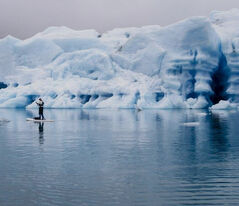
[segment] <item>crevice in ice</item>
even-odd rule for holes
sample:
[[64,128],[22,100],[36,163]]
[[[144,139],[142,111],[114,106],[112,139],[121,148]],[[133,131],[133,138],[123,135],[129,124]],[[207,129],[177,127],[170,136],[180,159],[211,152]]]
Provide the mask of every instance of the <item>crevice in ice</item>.
[[83,94],[79,95],[79,96],[81,104],[86,104],[88,101],[89,103],[89,101],[91,97],[91,95],[86,94]]
[[127,94],[124,93],[120,93],[118,94],[121,98]]
[[137,104],[138,100],[142,97],[140,97],[140,92],[136,92],[135,95],[135,99],[134,104]]
[[18,87],[20,85],[17,83],[13,83],[12,86],[14,87]]
[[170,71],[172,75],[176,76],[180,76],[180,81],[181,85],[179,89],[180,93],[184,100],[186,100],[190,98],[194,98],[193,99],[198,97],[198,93],[196,92],[195,91],[195,87],[196,79],[195,79],[198,69],[197,70],[198,64],[198,60],[197,58],[198,54],[198,50],[196,49],[192,49],[189,51],[190,59],[189,61],[183,61],[179,59],[173,62],[176,62],[175,69]]
[[121,52],[123,48],[122,44],[117,50],[117,52]]
[[75,99],[76,95],[72,94],[70,97],[70,99]]
[[198,96],[198,95],[195,91],[195,85],[196,81],[195,79],[196,71],[193,67],[193,69],[188,71],[188,72],[191,76],[191,78],[186,81],[185,84],[185,88],[188,88],[185,94],[186,98],[186,99],[193,98],[197,98]]
[[186,99],[193,98],[193,99],[198,97],[198,95],[195,91],[195,84],[196,82],[195,77],[197,72],[196,68],[195,68],[198,63],[197,57],[198,55],[198,50],[196,49],[193,51],[194,50],[190,50],[190,55],[194,57],[193,58],[190,62],[190,63],[192,67],[188,72],[190,77],[186,82],[185,85],[186,83],[185,87],[189,89],[185,92]]
[[233,53],[236,53],[236,47],[234,43],[232,43],[232,47]]
[[213,105],[219,103],[219,101],[224,100],[228,100],[228,96],[226,92],[227,89],[229,85],[229,82],[228,82],[230,74],[230,69],[227,64],[227,60],[225,55],[222,53],[220,57],[218,66],[217,70],[213,73],[212,77],[212,81],[211,86],[214,93],[211,97],[210,99],[211,99]]
[[25,105],[29,105],[33,103],[36,99],[40,97],[41,96],[37,95],[31,94],[32,95],[28,95],[26,96],[27,100],[27,104]]
[[92,69],[90,70],[88,70],[87,73],[90,74],[94,73],[96,71]]
[[109,98],[113,96],[113,94],[111,93],[104,93],[100,95],[101,97],[105,98]]
[[155,101],[158,102],[162,99],[163,99],[164,95],[164,93],[162,92],[156,92],[154,93],[155,95]]
[[93,101],[99,98],[99,95],[98,94],[94,94],[93,96],[92,94],[91,100],[93,100]]
[[51,62],[53,62],[59,57],[63,54],[63,52],[59,52],[56,56],[52,58]]
[[3,82],[0,82],[0,89],[4,89],[8,87],[8,85]]
[[56,94],[58,93],[52,92],[49,96],[54,99],[56,99],[58,95]]
[[[81,104],[85,104],[89,102],[89,101],[93,101],[99,98],[100,96],[102,99],[103,100],[107,99],[113,96],[113,94],[111,93],[104,93],[99,95],[97,94],[92,94],[94,95],[86,94],[81,94],[78,96],[81,103]],[[75,98],[75,94],[74,97],[72,94],[72,96],[71,96],[73,100]]]
[[125,36],[126,38],[130,38],[130,34],[127,32],[126,31]]

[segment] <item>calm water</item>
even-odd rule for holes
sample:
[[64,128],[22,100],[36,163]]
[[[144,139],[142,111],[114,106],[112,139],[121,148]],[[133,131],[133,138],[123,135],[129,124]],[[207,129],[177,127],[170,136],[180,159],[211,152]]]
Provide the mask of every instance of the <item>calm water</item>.
[[[136,112],[132,110],[45,110],[45,117],[56,120],[55,122],[42,124],[24,121],[26,117],[32,117],[32,112],[24,110],[2,110],[0,112],[0,118],[5,118],[12,121],[8,123],[0,122],[0,206],[7,206],[113,206],[117,205],[124,206],[211,205],[239,205],[239,113],[223,111],[205,114],[205,111],[185,111],[181,110],[151,111]],[[199,124],[191,125],[184,125],[183,122],[199,122]]]

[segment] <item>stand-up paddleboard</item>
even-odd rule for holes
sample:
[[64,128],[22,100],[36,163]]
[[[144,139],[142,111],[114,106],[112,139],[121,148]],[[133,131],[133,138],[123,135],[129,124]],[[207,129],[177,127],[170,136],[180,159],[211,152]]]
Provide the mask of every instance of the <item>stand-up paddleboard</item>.
[[50,120],[44,119],[45,120],[31,118],[26,118],[26,121],[41,122],[54,122],[54,120]]

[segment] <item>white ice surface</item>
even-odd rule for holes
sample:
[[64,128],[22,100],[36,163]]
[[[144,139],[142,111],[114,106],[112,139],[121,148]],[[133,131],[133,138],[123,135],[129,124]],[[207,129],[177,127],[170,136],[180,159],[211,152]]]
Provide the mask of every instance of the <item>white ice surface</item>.
[[210,17],[193,17],[165,27],[156,25],[137,28],[120,28],[101,34],[94,30],[75,31],[66,27],[52,27],[25,40],[20,40],[10,36],[0,39],[0,80],[9,86],[5,89],[0,89],[0,107],[26,107],[31,108],[36,107],[35,98],[42,97],[45,102],[45,106],[49,108],[156,108],[164,109],[169,108],[185,108],[196,109],[213,107],[211,109],[220,108],[239,107],[239,97],[239,9],[234,9],[226,12],[212,12]]

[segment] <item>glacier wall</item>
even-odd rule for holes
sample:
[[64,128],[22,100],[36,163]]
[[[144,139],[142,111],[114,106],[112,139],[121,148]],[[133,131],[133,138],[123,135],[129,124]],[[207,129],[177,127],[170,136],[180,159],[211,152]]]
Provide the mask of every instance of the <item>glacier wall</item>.
[[161,27],[157,25],[138,28],[117,29],[101,34],[93,30],[76,31],[65,27],[52,27],[26,40],[20,40],[10,36],[0,40],[0,107],[25,108],[37,107],[34,101],[41,96],[45,102],[46,107],[51,108],[177,108],[191,108],[196,109],[201,108],[224,109],[239,108],[239,9],[224,12],[213,11],[209,17],[193,17],[166,27]]

